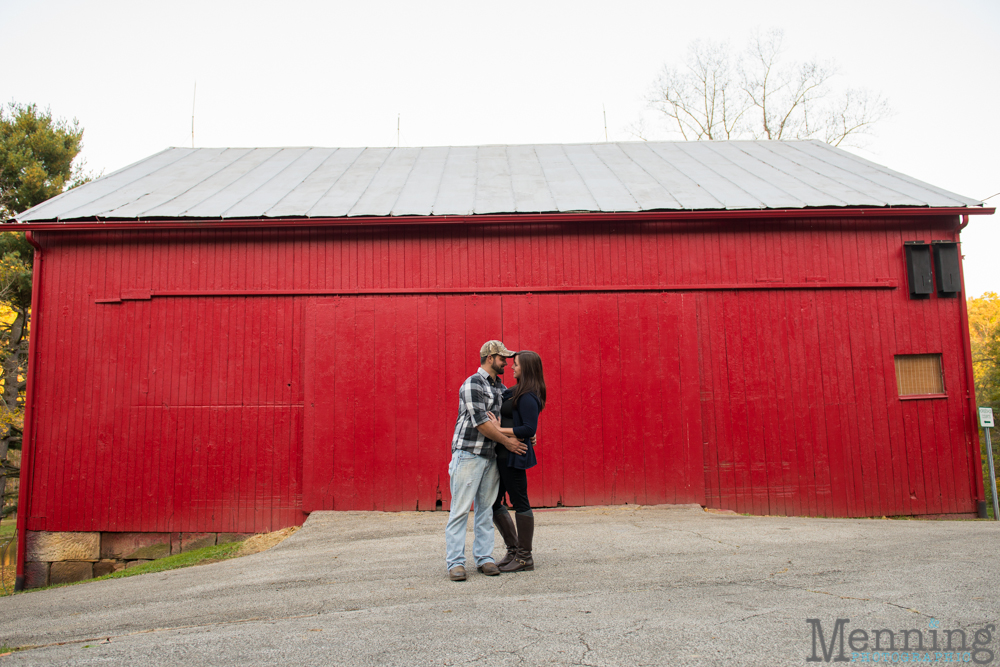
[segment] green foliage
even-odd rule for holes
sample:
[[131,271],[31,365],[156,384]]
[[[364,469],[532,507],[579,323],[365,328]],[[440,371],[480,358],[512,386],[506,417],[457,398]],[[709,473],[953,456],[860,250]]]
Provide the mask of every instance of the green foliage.
[[1,232],[0,237],[0,303],[9,304],[9,308],[25,309],[30,308],[32,280],[33,250],[27,242],[23,233],[17,232]]
[[87,180],[82,163],[74,164],[82,146],[83,131],[76,120],[70,121],[53,118],[50,109],[40,110],[36,105],[11,102],[4,108],[0,108],[0,215],[11,217]]

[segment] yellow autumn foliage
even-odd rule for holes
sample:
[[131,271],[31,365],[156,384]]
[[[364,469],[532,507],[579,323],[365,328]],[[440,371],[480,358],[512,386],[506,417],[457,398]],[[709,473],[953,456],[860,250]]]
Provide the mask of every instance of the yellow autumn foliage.
[[[8,408],[3,401],[0,401],[0,438],[6,437],[9,432],[9,427],[12,425],[19,429],[23,429],[23,425],[24,411],[22,407],[12,411]],[[16,314],[6,303],[0,301],[0,329],[4,329],[9,328],[14,321]],[[0,374],[0,392],[4,385],[4,380],[2,374]]]
[[969,318],[970,340],[978,405],[1000,408],[1000,348],[1000,297],[994,292],[986,292],[980,297],[967,299]]

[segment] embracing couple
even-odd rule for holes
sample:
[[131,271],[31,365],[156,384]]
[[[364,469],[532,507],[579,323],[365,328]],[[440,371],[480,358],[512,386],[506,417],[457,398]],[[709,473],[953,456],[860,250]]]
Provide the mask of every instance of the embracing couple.
[[[481,347],[480,368],[461,385],[458,417],[452,443],[452,456],[449,468],[451,496],[451,508],[446,530],[446,561],[451,581],[464,581],[467,576],[464,565],[468,511],[475,505],[473,554],[479,572],[492,576],[505,572],[533,570],[532,547],[534,520],[527,492],[526,469],[536,464],[533,443],[539,415],[545,404],[546,389],[539,355],[531,351],[510,352],[499,340],[490,340]],[[498,565],[493,558],[495,524],[504,540],[508,552]],[[501,378],[509,360],[517,384],[511,388],[505,387]],[[507,494],[515,510],[516,526],[502,500]]]

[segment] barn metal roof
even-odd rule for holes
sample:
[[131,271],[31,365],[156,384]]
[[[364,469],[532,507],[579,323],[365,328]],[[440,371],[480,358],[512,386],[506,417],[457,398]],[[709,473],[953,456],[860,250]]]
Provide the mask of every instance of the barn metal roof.
[[818,141],[733,141],[729,142],[646,142],[406,148],[171,148],[38,205],[16,217],[17,222],[112,220],[283,218],[329,218],[363,216],[462,216],[488,214],[783,209],[826,207],[982,207],[983,203],[943,190]]

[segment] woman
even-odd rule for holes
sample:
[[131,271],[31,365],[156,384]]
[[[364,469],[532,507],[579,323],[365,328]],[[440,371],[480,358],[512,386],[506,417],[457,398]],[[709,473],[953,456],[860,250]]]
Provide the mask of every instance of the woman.
[[[504,434],[513,436],[528,443],[528,450],[523,456],[498,450],[497,463],[500,479],[499,494],[493,506],[493,519],[507,547],[507,554],[499,563],[500,572],[533,571],[532,546],[534,525],[533,515],[527,493],[526,469],[537,463],[530,441],[537,429],[538,417],[545,404],[546,391],[541,360],[536,352],[525,350],[517,353],[512,360],[513,375],[517,382],[516,386],[505,391],[499,420],[491,413],[490,418]],[[502,501],[508,495],[515,510],[516,527]]]

